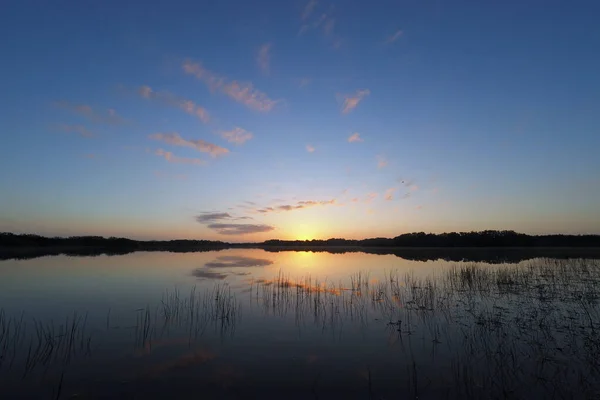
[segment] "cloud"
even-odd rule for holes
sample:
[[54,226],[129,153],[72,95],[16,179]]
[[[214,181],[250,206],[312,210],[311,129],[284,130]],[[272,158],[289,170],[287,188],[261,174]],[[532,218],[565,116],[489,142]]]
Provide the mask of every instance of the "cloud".
[[228,149],[199,139],[197,140],[189,140],[182,138],[176,131],[171,133],[157,133],[149,136],[151,139],[161,141],[176,146],[190,147],[195,149],[200,152],[208,153],[215,158],[229,153]]
[[323,29],[325,34],[325,35],[329,36],[333,34],[334,29],[335,25],[335,19],[331,18],[326,21],[326,22]]
[[389,44],[394,42],[400,38],[403,34],[403,31],[401,30],[397,30],[396,32],[388,37],[387,38],[385,42],[385,43]]
[[261,46],[258,52],[257,56],[256,61],[259,67],[263,74],[268,75],[270,71],[270,54],[271,44],[267,43]]
[[176,156],[171,152],[166,151],[162,149],[157,149],[154,154],[162,157],[166,160],[171,163],[177,163],[195,165],[205,165],[207,161],[200,159],[196,158],[192,158],[180,157]]
[[348,139],[348,142],[352,143],[355,142],[363,142],[363,140],[358,132],[354,132]]
[[317,149],[311,145],[306,145],[306,151],[310,153],[312,153]]
[[211,118],[210,115],[206,109],[198,105],[194,102],[186,99],[180,98],[168,92],[160,92],[154,91],[150,86],[142,86],[138,89],[138,93],[142,98],[156,100],[167,105],[177,107],[189,114],[196,117],[205,123],[209,122]]
[[229,275],[225,273],[216,272],[208,270],[209,271],[198,268],[192,272],[192,275],[199,278],[204,279],[210,279],[223,280]]
[[310,0],[306,5],[303,10],[301,17],[302,20],[304,20],[308,19],[314,10],[315,6],[317,5],[317,1],[315,0]]
[[398,189],[396,188],[390,188],[388,189],[387,189],[384,195],[385,200],[389,201],[393,200],[394,192]]
[[305,87],[311,83],[311,79],[306,77],[304,77],[297,80],[298,84],[299,87],[301,88]]
[[268,112],[272,110],[279,101],[270,99],[268,95],[254,88],[253,83],[241,83],[234,80],[229,82],[225,77],[222,77],[208,70],[200,63],[195,63],[187,59],[182,66],[184,72],[195,77],[199,80],[206,84],[211,91],[219,91],[227,96],[251,109],[262,112]]
[[263,214],[274,212],[283,211],[285,212],[290,211],[304,209],[318,206],[337,205],[342,205],[337,203],[336,199],[330,199],[332,200],[316,201],[311,200],[305,201],[299,201],[293,204],[286,204],[273,207],[267,207],[256,210],[256,212]]
[[354,110],[362,100],[362,99],[371,94],[369,89],[360,89],[362,90],[357,90],[355,94],[351,95],[347,95],[343,96],[343,102],[342,113],[347,114]]
[[275,229],[273,226],[262,224],[232,224],[218,223],[215,223],[207,225],[210,229],[214,230],[218,233],[224,235],[241,235],[257,233],[269,232]]
[[81,136],[89,138],[96,136],[84,126],[82,125],[75,125],[61,124],[58,128],[62,131],[68,133],[76,133],[80,135]]
[[82,104],[75,104],[65,101],[59,101],[54,103],[57,107],[68,110],[85,117],[96,123],[102,123],[114,125],[119,125],[124,123],[127,121],[117,114],[116,110],[112,109],[108,109],[104,112],[95,111],[91,106]]
[[377,164],[378,168],[380,168],[380,169],[385,167],[389,164],[388,163],[387,159],[383,156],[377,156],[378,163]]
[[230,219],[233,217],[228,213],[204,213],[196,217],[197,222],[203,223],[226,219]]
[[365,203],[369,204],[370,203],[376,198],[377,198],[378,194],[379,193],[373,192],[371,193],[370,193],[366,196]]
[[273,261],[266,259],[255,258],[251,257],[239,256],[219,256],[216,260],[206,263],[205,266],[207,268],[215,268],[238,267],[248,267],[267,266],[273,264]]
[[229,131],[221,131],[220,133],[221,137],[228,141],[228,142],[233,143],[240,145],[253,138],[253,134],[250,132],[243,129],[244,128],[236,127]]

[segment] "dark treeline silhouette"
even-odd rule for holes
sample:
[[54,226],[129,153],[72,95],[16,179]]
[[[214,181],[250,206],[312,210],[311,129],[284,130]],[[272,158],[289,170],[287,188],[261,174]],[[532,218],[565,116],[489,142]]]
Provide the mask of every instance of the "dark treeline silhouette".
[[377,254],[392,254],[406,259],[423,261],[442,258],[451,261],[515,262],[536,257],[597,257],[600,247],[600,235],[529,235],[508,231],[482,231],[438,234],[416,233],[405,234],[392,238],[372,238],[360,240],[351,240],[335,238],[324,240],[289,241],[285,240],[270,240],[260,243],[230,243],[219,241],[197,240],[143,241],[112,237],[106,238],[98,236],[48,237],[31,234],[0,233],[0,259],[29,258],[58,254],[89,256],[106,254],[111,255],[125,254],[138,251],[198,252],[234,248],[258,248],[272,252],[296,250],[311,251],[326,251],[332,253],[361,252]]
[[457,232],[437,234],[425,233],[410,233],[391,238],[372,238],[360,240],[351,240],[334,238],[325,240],[295,241],[269,240],[264,242],[264,246],[303,246],[307,247],[336,246],[379,247],[600,247],[600,235],[530,235],[508,231],[498,231],[489,230],[477,232]]

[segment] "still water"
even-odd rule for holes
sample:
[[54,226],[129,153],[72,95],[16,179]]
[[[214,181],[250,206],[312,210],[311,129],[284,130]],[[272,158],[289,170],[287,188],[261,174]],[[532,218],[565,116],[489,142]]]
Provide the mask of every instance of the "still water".
[[592,259],[533,259],[511,264],[459,263],[440,260],[412,261],[390,255],[233,249],[194,253],[141,252],[120,256],[73,257],[57,256],[0,261],[0,392],[11,398],[353,398],[543,398],[551,395],[593,399],[599,380],[600,365],[591,357],[600,354],[599,261]]

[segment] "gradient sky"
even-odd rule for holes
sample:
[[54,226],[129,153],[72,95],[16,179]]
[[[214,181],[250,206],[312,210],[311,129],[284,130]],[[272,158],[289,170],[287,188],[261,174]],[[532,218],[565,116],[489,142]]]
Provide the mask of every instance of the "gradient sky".
[[509,229],[527,233],[600,233],[600,1],[364,1],[295,0],[287,1],[46,1],[3,1],[0,14],[1,83],[0,112],[3,152],[0,173],[0,231],[31,232],[46,235],[112,235],[146,239],[196,238],[240,241],[305,238],[394,236],[403,233]]

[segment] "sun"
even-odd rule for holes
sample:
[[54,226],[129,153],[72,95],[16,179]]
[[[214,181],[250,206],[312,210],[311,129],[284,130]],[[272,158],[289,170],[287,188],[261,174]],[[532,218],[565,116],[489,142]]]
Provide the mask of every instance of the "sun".
[[311,240],[315,238],[315,232],[316,234],[314,227],[311,226],[307,224],[300,223],[294,228],[295,232],[294,231],[294,236],[296,240]]

